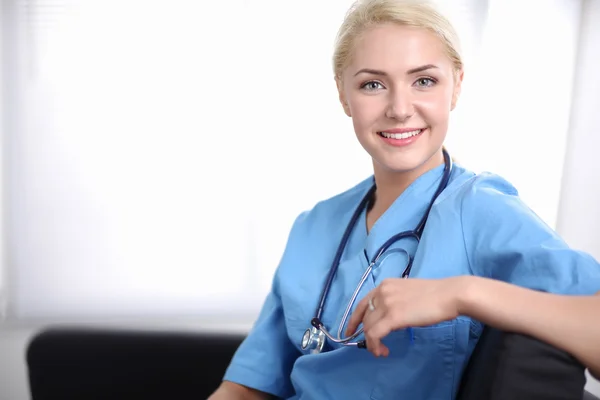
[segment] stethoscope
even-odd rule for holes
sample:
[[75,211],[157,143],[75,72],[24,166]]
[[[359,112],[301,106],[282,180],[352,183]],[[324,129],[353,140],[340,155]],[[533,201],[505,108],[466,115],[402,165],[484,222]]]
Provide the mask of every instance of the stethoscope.
[[[341,337],[343,328],[346,324],[348,316],[358,294],[369,275],[385,251],[398,240],[409,238],[414,238],[419,243],[428,217],[434,202],[448,184],[453,165],[451,157],[444,148],[443,153],[445,166],[441,181],[422,219],[414,230],[397,233],[385,242],[378,250],[375,257],[371,260],[351,298],[346,308],[337,333],[337,338],[330,334],[321,321],[325,302],[340,263],[341,258],[353,229],[364,208],[369,204],[377,187],[373,185],[361,201],[354,213],[346,229],[339,245],[333,261],[316,310],[315,316],[311,321],[312,327],[304,332],[301,342],[302,351],[309,349],[310,353],[321,353],[327,339],[339,344],[366,349],[366,340],[351,342],[364,332],[362,326],[357,332],[346,338]],[[394,249],[393,251],[404,252],[408,259],[408,263],[402,274],[402,278],[407,278],[412,267],[413,259],[404,249]],[[365,249],[365,256],[368,257]]]

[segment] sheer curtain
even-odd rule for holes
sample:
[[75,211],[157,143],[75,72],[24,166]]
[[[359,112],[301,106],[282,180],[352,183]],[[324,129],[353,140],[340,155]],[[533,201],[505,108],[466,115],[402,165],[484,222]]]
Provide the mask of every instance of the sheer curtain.
[[15,2],[15,13],[18,62],[14,129],[7,137],[8,158],[8,269],[13,288],[10,307],[16,317],[163,314],[196,314],[200,311],[226,312],[250,306],[256,267],[250,246],[253,163],[247,157],[252,145],[247,73],[239,73],[252,55],[241,34],[250,28],[243,19],[245,3],[222,5],[218,2],[184,2],[176,3],[104,0]]
[[[600,170],[597,166],[598,150],[600,146],[600,112],[600,77],[597,72],[600,66],[600,0],[584,0],[583,6],[572,102],[570,124],[557,225],[558,232],[568,241],[570,245],[588,252],[600,260],[600,236],[597,231],[600,224]],[[586,389],[600,397],[600,383],[589,375]]]
[[524,1],[490,0],[486,22],[481,41],[481,50],[471,83],[467,104],[461,104],[464,120],[459,121],[465,128],[451,137],[459,160],[464,150],[470,167],[479,170],[490,170],[503,176],[516,186],[527,203],[550,225],[555,228],[560,194],[560,188],[570,116],[570,108],[581,13],[581,2],[569,0],[536,0]]
[[[6,265],[10,315],[15,318],[72,318],[104,316],[242,315],[253,315],[261,304],[284,247],[293,218],[315,202],[345,190],[370,174],[371,164],[353,136],[351,123],[339,106],[330,66],[333,38],[351,0],[288,2],[272,0],[212,2],[115,0],[89,1],[4,1],[9,47],[5,52],[5,169]],[[439,1],[463,36],[467,65],[463,96],[453,118],[448,145],[454,155],[469,168],[499,172],[517,185],[525,199],[550,225],[555,225],[568,123],[580,10],[578,0],[518,2],[494,0]],[[530,15],[543,15],[532,29]]]
[[600,169],[597,165],[597,155],[600,148],[600,77],[598,73],[600,66],[600,25],[596,22],[600,21],[600,2],[595,0],[585,0],[580,28],[579,48],[571,108],[571,118],[562,187],[562,193],[557,227],[561,234],[574,246],[584,249],[600,259],[600,236],[597,231],[600,224]]
[[[0,323],[6,318],[7,310],[7,280],[5,264],[4,243],[4,212],[0,211]],[[4,63],[6,47],[5,43],[7,39],[5,35],[5,30],[0,28],[0,86],[5,82],[5,68]],[[0,149],[4,149],[3,148],[5,122],[4,113],[5,115],[4,90],[0,89]],[[0,210],[4,210],[4,192],[5,192],[2,168],[4,164],[4,152],[0,150],[0,186],[1,190],[0,199]],[[4,9],[0,6],[0,27],[5,26]]]

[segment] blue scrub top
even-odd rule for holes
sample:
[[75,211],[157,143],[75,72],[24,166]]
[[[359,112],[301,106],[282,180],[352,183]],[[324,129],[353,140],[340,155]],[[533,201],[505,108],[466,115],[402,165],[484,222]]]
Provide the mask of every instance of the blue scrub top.
[[[414,328],[412,341],[408,330],[392,332],[383,341],[390,350],[389,356],[377,358],[365,350],[328,343],[322,354],[310,354],[301,350],[300,344],[304,331],[309,328],[336,250],[354,211],[373,183],[372,176],[346,192],[319,203],[312,210],[301,213],[293,224],[283,256],[275,274],[271,289],[255,324],[233,358],[223,379],[289,399],[382,399],[399,398],[415,400],[451,399],[455,397],[463,369],[482,331],[481,323],[466,317],[428,327]],[[395,244],[415,255],[410,278],[441,278],[462,275],[475,275],[493,278],[536,290],[566,294],[592,294],[600,289],[600,264],[589,255],[569,248],[561,238],[521,201],[514,187],[495,174],[475,174],[455,164],[449,184],[433,205],[419,246],[409,239]],[[326,302],[322,322],[335,337],[347,304],[368,264],[364,250],[370,259],[384,242],[398,232],[414,229],[423,215],[441,179],[444,167],[440,166],[418,177],[379,219],[367,235],[365,210],[352,232]],[[353,309],[362,297],[388,277],[401,277],[405,263],[385,261],[367,280],[355,301]]]

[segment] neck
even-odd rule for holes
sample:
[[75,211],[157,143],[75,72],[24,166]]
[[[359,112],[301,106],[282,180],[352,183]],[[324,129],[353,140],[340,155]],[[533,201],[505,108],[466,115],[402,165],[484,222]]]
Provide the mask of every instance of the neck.
[[376,186],[377,186],[373,208],[378,210],[382,215],[400,195],[420,176],[444,163],[444,159],[442,151],[440,150],[424,163],[412,170],[399,172],[383,168],[379,165],[374,165],[374,173]]

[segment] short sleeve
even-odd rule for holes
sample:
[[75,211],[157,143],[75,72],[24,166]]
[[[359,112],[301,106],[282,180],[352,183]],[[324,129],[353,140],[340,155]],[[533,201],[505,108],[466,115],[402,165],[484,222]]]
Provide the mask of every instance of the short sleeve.
[[290,377],[293,365],[300,353],[289,339],[285,323],[280,293],[279,274],[282,266],[289,257],[293,257],[295,236],[299,234],[298,226],[304,214],[301,214],[296,220],[289,235],[285,251],[274,276],[271,289],[264,302],[258,317],[248,335],[237,350],[225,374],[223,379],[251,388],[275,395],[281,398],[287,398],[293,395],[294,390],[291,384]]
[[573,294],[590,295],[600,290],[600,264],[590,254],[570,248],[559,235],[538,217],[520,198],[515,188],[503,179],[493,174],[483,174],[473,179],[462,199],[461,216],[464,241],[469,263],[473,274],[500,280],[535,290],[561,294]]

